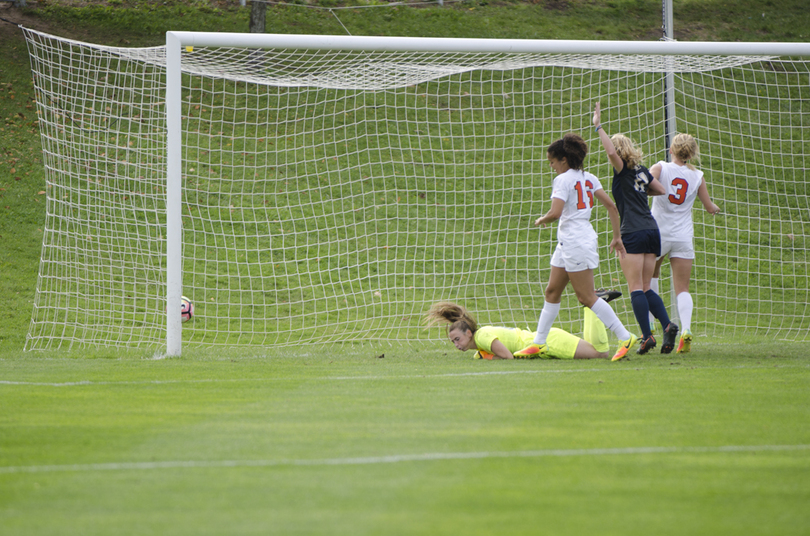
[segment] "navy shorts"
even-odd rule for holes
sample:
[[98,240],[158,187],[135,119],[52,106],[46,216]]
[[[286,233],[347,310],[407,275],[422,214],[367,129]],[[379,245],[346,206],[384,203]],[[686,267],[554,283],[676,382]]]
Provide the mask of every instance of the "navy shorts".
[[655,254],[657,258],[661,253],[661,241],[659,229],[648,229],[621,235],[623,243],[628,254]]

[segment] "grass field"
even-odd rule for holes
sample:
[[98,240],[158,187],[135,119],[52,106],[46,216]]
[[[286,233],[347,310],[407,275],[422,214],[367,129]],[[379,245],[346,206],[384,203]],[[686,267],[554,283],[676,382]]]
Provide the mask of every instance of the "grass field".
[[[57,352],[21,352],[30,320],[44,225],[44,179],[27,54],[21,33],[15,28],[0,33],[0,152],[0,366],[0,535],[111,534],[572,534],[802,535],[810,533],[810,389],[810,363],[806,345],[739,336],[734,341],[698,338],[690,355],[632,357],[620,362],[475,362],[443,341],[407,346],[381,344],[304,346],[286,349],[185,349],[181,359],[153,359],[154,350],[64,349]],[[449,4],[445,9],[348,10],[337,14],[355,35],[424,35],[546,38],[657,39],[660,25],[660,1],[571,2]],[[247,12],[228,4],[120,2],[73,7],[54,1],[25,10],[0,11],[0,17],[58,34],[98,43],[141,46],[160,44],[167,29],[246,30]],[[807,41],[810,15],[803,0],[735,1],[675,1],[676,33],[681,40]],[[343,33],[333,14],[290,6],[269,9],[267,29],[284,33]]]
[[202,353],[187,358],[152,361],[136,357],[2,360],[0,367],[3,400],[0,502],[1,534],[565,534],[797,534],[810,530],[808,471],[810,467],[810,429],[806,427],[810,373],[802,347],[787,345],[775,354],[768,345],[703,344],[701,353],[691,356],[657,356],[620,362],[480,362],[452,349],[386,349],[382,359],[377,348],[222,356]]

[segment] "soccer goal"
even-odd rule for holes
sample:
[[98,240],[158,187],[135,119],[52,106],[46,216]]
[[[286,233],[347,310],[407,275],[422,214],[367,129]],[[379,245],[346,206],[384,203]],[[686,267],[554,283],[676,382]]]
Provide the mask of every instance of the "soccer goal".
[[[590,123],[594,102],[601,101],[606,129],[630,135],[644,150],[648,167],[667,156],[667,141],[675,129],[696,137],[710,191],[724,215],[713,217],[695,208],[697,254],[692,288],[696,303],[693,332],[724,338],[756,334],[787,340],[809,340],[808,284],[810,92],[810,44],[484,40],[168,32],[166,47],[139,49],[97,46],[27,30],[47,175],[47,214],[38,286],[26,348],[41,349],[70,345],[164,347],[174,356],[185,346],[413,343],[444,337],[442,332],[422,330],[421,317],[433,301],[452,300],[464,304],[483,323],[534,327],[541,304],[557,227],[536,229],[532,221],[548,209],[552,174],[546,159],[547,145],[570,130],[584,136],[591,150],[585,165],[609,187],[612,174]],[[626,290],[618,263],[607,251],[609,227],[604,210],[595,210],[603,250],[596,285]],[[572,292],[565,295],[560,320],[565,328],[579,333],[581,313]],[[194,301],[195,318],[181,325],[179,308],[181,294]],[[624,323],[635,325],[628,299],[613,303]],[[663,278],[662,294],[671,292]]]

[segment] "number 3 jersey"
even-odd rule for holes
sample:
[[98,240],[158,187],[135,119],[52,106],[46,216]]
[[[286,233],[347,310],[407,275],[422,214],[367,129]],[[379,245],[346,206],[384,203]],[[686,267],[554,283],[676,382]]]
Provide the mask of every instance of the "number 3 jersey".
[[661,172],[659,180],[666,190],[666,194],[654,197],[653,202],[652,213],[658,223],[662,241],[679,242],[691,241],[694,234],[692,216],[692,208],[703,179],[703,171],[693,170],[686,166],[680,166],[674,163],[662,161],[658,163],[661,167]]
[[601,183],[595,175],[581,170],[570,169],[554,178],[551,198],[562,199],[565,203],[558,225],[558,242],[564,244],[586,243],[590,241],[596,242],[597,236],[590,222],[591,213],[594,203],[593,192],[602,189]]

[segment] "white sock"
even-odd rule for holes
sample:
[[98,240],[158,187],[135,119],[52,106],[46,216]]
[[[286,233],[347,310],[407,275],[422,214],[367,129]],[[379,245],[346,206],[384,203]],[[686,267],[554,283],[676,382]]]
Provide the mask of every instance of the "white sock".
[[552,303],[546,302],[539,317],[537,331],[534,339],[534,343],[540,345],[545,344],[549,332],[561,308],[561,303]]
[[[652,277],[650,284],[650,287],[655,293],[660,295],[659,290],[659,278]],[[650,312],[649,318],[651,327],[655,327],[655,317]]]
[[604,324],[609,329],[622,341],[626,340],[632,335],[625,327],[608,303],[599,297],[591,308],[591,309]]
[[684,292],[679,294],[676,298],[681,325],[680,327],[682,331],[690,329],[694,305],[690,292]]

